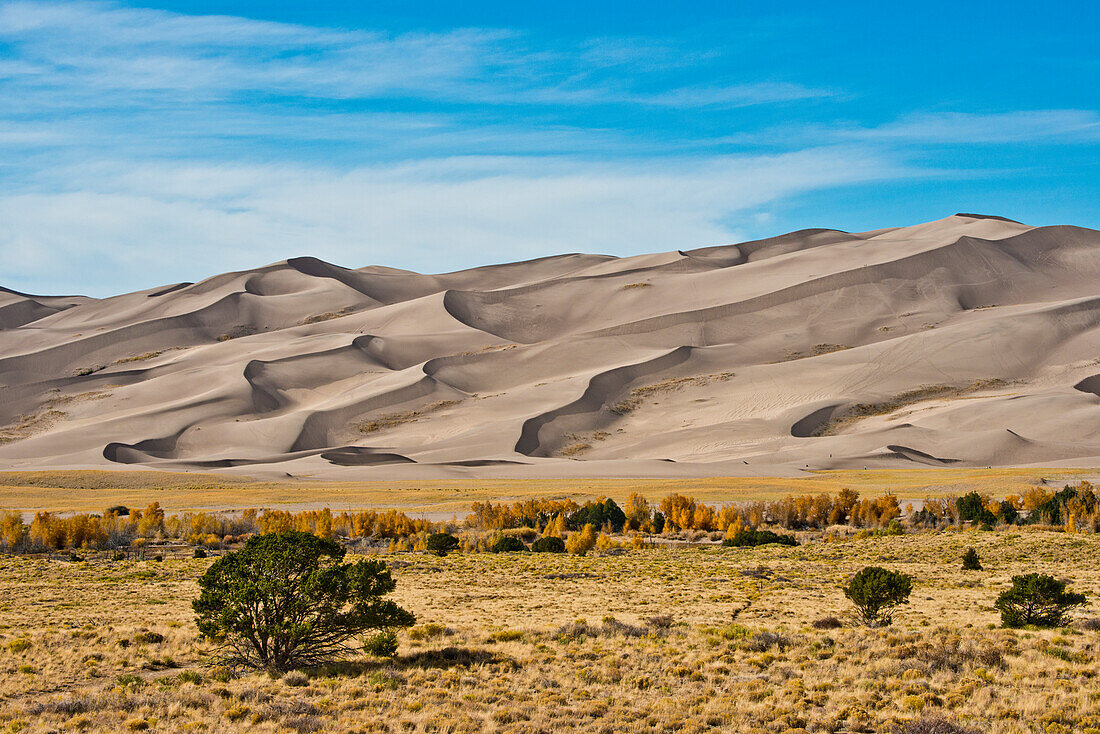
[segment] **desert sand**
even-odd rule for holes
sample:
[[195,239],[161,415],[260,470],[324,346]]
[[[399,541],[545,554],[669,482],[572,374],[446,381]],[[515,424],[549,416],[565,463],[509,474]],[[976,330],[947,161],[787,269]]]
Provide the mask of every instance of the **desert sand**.
[[1100,232],[1072,226],[1033,227],[999,217],[960,214],[930,223],[854,234],[826,229],[800,231],[761,241],[624,258],[577,253],[433,276],[375,266],[351,270],[306,256],[250,270],[108,298],[31,296],[0,288],[0,469],[154,468],[338,479],[496,477],[792,475],[812,469],[1020,466],[1100,466]]

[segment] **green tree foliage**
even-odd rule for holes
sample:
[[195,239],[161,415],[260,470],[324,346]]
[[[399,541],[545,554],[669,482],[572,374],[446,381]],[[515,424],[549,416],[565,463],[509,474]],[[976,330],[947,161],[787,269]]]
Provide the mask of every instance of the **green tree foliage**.
[[1085,604],[1086,598],[1084,594],[1066,591],[1066,582],[1057,580],[1049,575],[1033,574],[1013,576],[1012,587],[1000,594],[994,606],[1000,611],[1003,625],[1007,627],[1018,627],[1029,625],[1044,627],[1060,626],[1066,623],[1069,611],[1074,607]]
[[222,643],[231,663],[281,672],[336,661],[349,654],[365,633],[412,625],[416,617],[384,597],[396,586],[383,562],[372,559],[343,564],[346,551],[338,542],[303,532],[289,531],[251,537],[242,549],[217,559],[199,580],[201,594],[193,603],[200,634]]
[[543,537],[536,540],[531,546],[531,550],[535,552],[564,553],[566,549],[564,541],[558,537]]
[[567,517],[567,527],[571,530],[579,530],[589,523],[598,529],[608,525],[613,532],[621,532],[626,521],[626,516],[623,510],[612,499],[608,498],[604,501],[590,502],[574,512]]
[[722,545],[728,547],[746,547],[770,544],[777,544],[791,546],[798,546],[797,541],[794,536],[775,533],[767,530],[760,530],[744,529],[723,540]]
[[999,508],[996,514],[998,520],[1007,525],[1015,524],[1019,516],[1019,513],[1015,505],[1011,502],[1003,499],[999,504]]
[[962,555],[962,570],[973,571],[979,571],[983,570],[978,553],[972,546]]
[[866,625],[874,627],[891,624],[894,610],[900,605],[908,603],[908,598],[912,590],[911,578],[905,574],[871,566],[864,568],[853,577],[844,592],[857,608],[861,619]]
[[982,498],[977,492],[971,492],[957,499],[957,508],[960,519],[964,521],[970,521],[983,524],[994,524],[998,519],[986,508]]
[[425,543],[425,546],[428,551],[438,556],[445,556],[451,551],[458,547],[460,542],[458,538],[450,533],[442,532],[430,534]]
[[509,552],[526,551],[527,547],[521,539],[508,535],[501,535],[489,546],[489,551],[494,553]]

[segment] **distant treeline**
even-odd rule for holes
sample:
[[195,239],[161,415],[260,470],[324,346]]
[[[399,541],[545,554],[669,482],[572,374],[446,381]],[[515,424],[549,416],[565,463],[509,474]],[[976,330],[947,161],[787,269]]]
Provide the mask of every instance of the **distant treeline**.
[[[522,529],[545,536],[566,537],[573,532],[655,535],[688,532],[721,533],[727,538],[768,525],[789,530],[823,530],[833,526],[901,530],[902,509],[893,493],[865,499],[847,488],[834,495],[823,494],[792,496],[773,501],[744,503],[715,507],[675,493],[653,504],[635,492],[621,506],[610,498],[579,504],[571,500],[529,500],[511,503],[475,503],[465,521],[440,523],[412,517],[394,510],[333,513],[328,509],[297,512],[249,509],[241,513],[187,512],[167,515],[157,502],[139,510],[116,505],[99,514],[60,515],[39,511],[28,525],[17,512],[0,513],[0,544],[7,552],[28,553],[70,549],[110,550],[148,546],[152,543],[176,540],[196,546],[216,547],[238,543],[253,534],[297,530],[350,541],[390,542],[390,547],[419,548],[429,533],[441,530],[479,535],[462,546],[472,550],[487,545],[486,536]],[[973,492],[962,496],[926,500],[918,511],[907,508],[905,522],[912,527],[941,528],[971,523],[982,526],[1036,524],[1061,527],[1068,532],[1100,532],[1100,498],[1091,484],[1084,482],[1055,492],[1039,486],[1022,495],[996,499]]]

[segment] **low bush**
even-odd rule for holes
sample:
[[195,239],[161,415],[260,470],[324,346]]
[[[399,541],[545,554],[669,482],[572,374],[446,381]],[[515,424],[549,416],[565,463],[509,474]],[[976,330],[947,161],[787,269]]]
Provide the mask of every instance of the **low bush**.
[[726,547],[752,547],[770,544],[777,544],[791,546],[798,546],[795,536],[779,534],[766,530],[754,530],[744,529],[723,540],[722,545]]
[[364,642],[363,649],[366,654],[374,657],[391,658],[395,656],[398,648],[398,641],[396,633],[392,630],[382,630],[368,637]]
[[427,539],[425,545],[427,551],[438,556],[446,556],[448,552],[452,551],[459,546],[460,541],[457,537],[449,533],[443,532],[438,532],[430,535]]
[[564,553],[566,549],[565,543],[560,537],[542,537],[538,539],[532,544],[531,549],[533,552],[546,553]]
[[942,636],[932,642],[924,644],[917,648],[914,656],[929,672],[944,671],[958,673],[968,666],[974,668],[1005,668],[1006,664],[1003,653],[995,646],[952,636]]
[[501,535],[489,546],[489,551],[494,553],[527,551],[527,546],[519,539],[509,535]]
[[939,717],[925,717],[907,723],[901,730],[901,734],[977,734],[977,730],[963,727],[946,719]]
[[834,629],[842,627],[842,623],[836,616],[828,616],[817,619],[812,623],[812,627],[819,630]]

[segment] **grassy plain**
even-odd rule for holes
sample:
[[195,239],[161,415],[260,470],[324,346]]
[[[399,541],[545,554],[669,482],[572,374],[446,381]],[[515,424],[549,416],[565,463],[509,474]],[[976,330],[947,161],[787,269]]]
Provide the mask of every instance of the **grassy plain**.
[[[399,655],[394,661],[365,658],[341,669],[275,679],[260,673],[231,677],[208,665],[209,648],[197,639],[189,605],[208,560],[56,562],[16,557],[0,559],[0,731],[324,732],[700,732],[900,731],[942,718],[977,731],[1096,734],[1100,729],[1100,632],[1083,625],[1059,631],[1002,630],[992,604],[1013,574],[1036,571],[1071,579],[1073,589],[1089,594],[1090,606],[1078,612],[1079,619],[1100,616],[1100,536],[1026,529],[989,532],[960,530],[824,542],[820,538],[795,548],[654,547],[613,555],[455,554],[442,558],[416,553],[386,555],[399,585],[395,598],[418,616],[418,626],[402,634]],[[915,578],[913,596],[888,629],[855,628],[840,586],[855,571],[869,563],[903,571]],[[962,572],[959,558],[969,545],[978,549],[986,571]],[[811,623],[832,614],[843,622],[838,629],[816,629]]]
[[999,497],[1022,493],[1043,479],[1051,488],[1098,476],[1100,469],[927,469],[809,472],[799,477],[748,477],[688,479],[472,479],[358,482],[287,481],[263,482],[233,475],[144,471],[66,471],[0,472],[0,510],[80,512],[97,512],[116,503],[139,508],[157,500],[167,511],[259,508],[347,510],[390,507],[409,512],[463,515],[473,501],[571,497],[579,502],[603,496],[621,501],[634,491],[653,501],[676,492],[710,504],[775,499],[791,494],[831,493],[847,487],[871,497],[893,491],[903,502],[975,491]]

